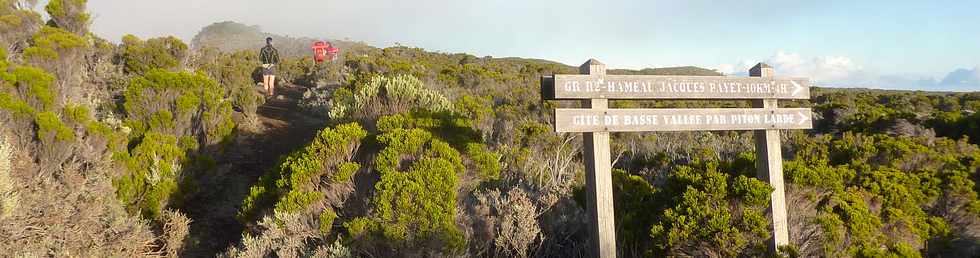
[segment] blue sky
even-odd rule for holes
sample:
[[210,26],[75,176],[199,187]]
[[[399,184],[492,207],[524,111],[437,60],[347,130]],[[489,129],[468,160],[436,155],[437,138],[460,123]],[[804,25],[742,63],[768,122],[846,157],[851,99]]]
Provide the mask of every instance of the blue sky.
[[473,1],[435,0],[411,1],[383,0],[263,0],[180,0],[160,1],[128,0],[98,0],[89,2],[89,9],[94,15],[93,32],[116,41],[125,33],[143,36],[175,35],[188,40],[204,26],[214,22],[229,20],[260,26],[268,32],[292,35],[359,40],[379,46],[389,46],[396,43],[444,52],[462,52],[499,57],[512,56],[547,59],[575,65],[594,57],[615,68],[636,68],[692,65],[716,69],[731,74],[741,74],[756,62],[764,61],[776,67],[778,75],[809,77],[820,84],[832,86],[938,90],[980,90],[980,1],[780,1],[758,0],[728,1],[687,1],[625,0],[618,1],[550,0],[495,0]]

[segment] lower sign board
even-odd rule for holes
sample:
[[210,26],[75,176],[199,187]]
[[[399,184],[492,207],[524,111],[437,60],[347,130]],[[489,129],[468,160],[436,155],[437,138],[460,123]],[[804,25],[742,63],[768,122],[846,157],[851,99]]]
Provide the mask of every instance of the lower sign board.
[[555,118],[555,128],[557,132],[626,132],[649,131],[687,131],[793,129],[812,129],[812,113],[810,109],[804,108],[781,108],[773,109],[751,108],[727,108],[725,109],[556,109]]

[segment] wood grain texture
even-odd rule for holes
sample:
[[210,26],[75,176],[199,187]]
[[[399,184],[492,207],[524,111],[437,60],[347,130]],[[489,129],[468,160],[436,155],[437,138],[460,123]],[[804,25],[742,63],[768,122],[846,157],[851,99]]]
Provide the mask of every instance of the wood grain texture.
[[[590,222],[590,233],[591,257],[612,258],[617,257],[614,209],[614,203],[612,186],[611,165],[610,136],[608,132],[585,132],[583,136],[584,159],[586,167],[587,210]],[[580,67],[580,72],[584,74],[599,75],[604,75],[606,71],[605,66],[600,62],[594,59],[590,59]],[[590,110],[606,110],[608,106],[608,99],[588,99],[582,101],[583,107]]]
[[[789,245],[788,220],[785,197],[780,131],[771,129],[754,131],[756,151],[757,179],[767,183],[774,188],[770,200],[771,226],[772,238],[767,243],[770,252],[775,253],[780,246]],[[750,75],[764,78],[773,76],[773,69],[767,65],[761,63],[750,69]],[[774,99],[753,100],[753,108],[772,109],[778,108],[778,101]]]

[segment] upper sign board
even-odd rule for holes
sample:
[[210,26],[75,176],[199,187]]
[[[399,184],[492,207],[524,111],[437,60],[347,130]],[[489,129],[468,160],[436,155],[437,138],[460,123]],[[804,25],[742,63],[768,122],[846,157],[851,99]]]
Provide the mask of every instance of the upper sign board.
[[542,97],[549,100],[560,99],[810,99],[810,81],[805,78],[740,77],[720,76],[670,76],[648,75],[556,75],[542,77]]

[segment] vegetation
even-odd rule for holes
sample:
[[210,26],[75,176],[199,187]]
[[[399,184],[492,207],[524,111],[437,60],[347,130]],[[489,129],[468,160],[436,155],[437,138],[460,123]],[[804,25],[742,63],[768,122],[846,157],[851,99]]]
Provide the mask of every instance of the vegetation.
[[91,15],[85,11],[85,8],[87,0],[51,0],[45,7],[45,9],[50,16],[51,19],[49,23],[56,27],[62,28],[73,33],[81,35],[86,34],[88,30],[87,28],[91,21]]
[[87,16],[84,12],[84,1],[51,1],[46,8],[53,20],[46,26],[40,24],[40,15],[33,12],[33,1],[1,1],[0,10],[4,28],[2,41],[11,47],[0,50],[0,108],[0,184],[0,233],[3,237],[0,252],[12,256],[135,256],[168,250],[158,245],[151,226],[126,212],[116,198],[110,179],[116,176],[115,164],[108,159],[113,131],[90,112],[90,103],[76,91],[91,86],[81,77],[84,61],[83,54],[89,52],[90,41],[84,35],[87,30]]
[[242,113],[245,117],[243,122],[245,126],[254,126],[257,122],[257,114],[258,107],[265,103],[265,98],[253,89],[259,75],[260,71],[254,64],[259,62],[257,52],[242,51],[231,53],[223,53],[211,48],[199,50],[192,61],[194,67],[214,79],[227,90],[234,108]]
[[127,35],[122,38],[120,61],[123,65],[123,69],[128,73],[141,74],[147,73],[152,69],[160,69],[175,70],[181,67],[188,54],[188,46],[173,36],[167,37],[155,38],[144,41],[132,35]]
[[176,73],[160,70],[151,70],[146,75],[134,77],[124,94],[125,100],[123,106],[127,119],[125,123],[132,129],[132,137],[137,138],[147,132],[162,132],[181,137],[192,137],[193,144],[206,146],[220,143],[234,130],[234,122],[231,117],[231,103],[225,99],[226,90],[211,79],[201,74],[194,74],[183,72]]
[[338,180],[334,178],[349,178],[358,170],[359,164],[350,162],[357,150],[362,139],[368,135],[356,122],[322,130],[312,142],[304,148],[292,153],[281,160],[280,165],[263,176],[257,185],[252,187],[242,206],[242,211],[239,216],[244,220],[253,220],[263,207],[274,206],[276,213],[293,213],[305,210],[315,202],[320,202],[325,197],[318,190],[329,187],[330,184],[345,183],[345,180]]
[[355,218],[344,225],[352,238],[376,244],[369,248],[390,248],[395,253],[424,255],[429,249],[438,252],[451,252],[460,250],[465,244],[462,233],[455,225],[458,176],[464,168],[461,162],[460,154],[446,143],[435,138],[429,133],[421,129],[399,129],[388,131],[378,136],[378,140],[384,147],[375,160],[375,169],[380,175],[380,180],[375,186],[372,215],[366,218]]
[[[452,106],[447,98],[434,91],[424,88],[421,81],[414,77],[407,75],[403,75],[390,78],[376,75],[363,85],[355,85],[355,92],[345,89],[341,89],[334,92],[335,103],[330,109],[329,114],[332,119],[344,119],[356,112],[362,112],[370,114],[394,114],[407,112],[410,107],[424,107],[434,112],[440,112],[451,111]],[[390,110],[374,110],[380,107],[388,107]]]
[[[658,207],[664,211],[661,215],[636,214],[640,211],[622,210],[624,225],[624,240],[635,243],[650,239],[644,236],[644,228],[650,228],[649,235],[655,243],[651,251],[657,255],[680,254],[695,256],[735,256],[741,254],[756,256],[762,255],[765,250],[764,242],[769,236],[769,228],[764,213],[769,203],[769,194],[773,189],[765,183],[739,174],[754,174],[752,167],[732,167],[738,164],[755,164],[738,160],[732,162],[735,164],[720,164],[716,161],[706,161],[696,160],[690,165],[680,166],[667,177],[660,186],[654,191],[637,178],[623,178],[624,195],[629,196],[618,202],[625,202],[622,206],[633,207]],[[627,227],[631,224],[651,223],[653,225],[642,227]],[[719,171],[722,165],[734,173],[723,173]],[[638,219],[644,217],[653,217],[646,219]]]
[[[577,72],[574,67],[549,61],[439,53],[401,46],[381,49],[341,40],[342,61],[316,66],[306,55],[309,39],[275,37],[297,53],[286,54],[280,71],[283,85],[307,91],[302,98],[269,101],[291,103],[294,109],[272,110],[254,87],[257,62],[251,40],[259,44],[266,34],[254,27],[227,22],[207,26],[190,46],[171,36],[143,40],[128,35],[117,45],[88,33],[89,16],[80,0],[49,1],[46,22],[34,10],[34,1],[0,1],[0,61],[0,231],[0,253],[18,256],[134,257],[138,256],[317,257],[582,257],[589,255],[580,136],[553,132],[551,109],[578,105],[572,102],[539,100],[540,75]],[[977,182],[980,171],[980,93],[938,93],[815,88],[812,99],[786,104],[815,110],[815,130],[785,132],[783,151],[791,243],[775,255],[764,246],[770,236],[767,210],[772,187],[755,178],[755,159],[751,132],[612,133],[618,253],[625,257],[695,256],[700,257],[784,256],[799,257],[971,257],[980,254],[980,203]],[[749,103],[732,101],[613,101],[613,107],[746,107]],[[610,70],[609,74],[667,74],[720,75],[694,66],[637,70]],[[306,123],[317,125],[308,139],[281,129]],[[226,243],[208,237],[231,235]],[[284,156],[265,157],[281,148]],[[210,213],[226,216],[218,221]]]

